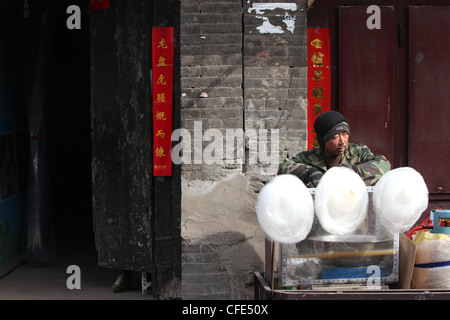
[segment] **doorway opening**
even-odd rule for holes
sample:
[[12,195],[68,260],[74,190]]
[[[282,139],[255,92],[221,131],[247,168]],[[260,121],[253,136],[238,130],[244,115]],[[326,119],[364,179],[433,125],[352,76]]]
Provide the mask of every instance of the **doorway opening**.
[[[48,143],[49,175],[54,219],[56,249],[64,250],[63,246],[75,244],[94,248],[94,238],[92,216],[90,114],[90,56],[88,14],[82,14],[81,29],[68,29],[65,22],[69,16],[66,12],[67,7],[77,1],[54,1],[50,9],[54,14],[51,20],[51,35],[48,61],[49,65],[48,88],[48,102],[46,114],[47,121]],[[88,12],[83,9],[82,13]]]
[[[65,246],[94,249],[94,234],[92,221],[90,115],[90,57],[89,30],[87,9],[88,1],[79,0],[39,1],[11,1],[9,9],[11,13],[17,55],[14,62],[20,66],[20,98],[28,110],[27,119],[30,136],[30,144],[37,141],[45,145],[43,154],[45,159],[40,165],[47,168],[44,174],[37,179],[40,185],[45,185],[45,191],[40,192],[41,197],[32,198],[29,204],[38,206],[45,202],[45,213],[40,219],[49,220],[46,227],[37,232],[43,238],[47,238],[56,255],[66,250]],[[81,8],[81,29],[70,29],[65,25],[70,14],[66,13],[67,7],[74,4]],[[28,230],[34,221],[28,221]]]

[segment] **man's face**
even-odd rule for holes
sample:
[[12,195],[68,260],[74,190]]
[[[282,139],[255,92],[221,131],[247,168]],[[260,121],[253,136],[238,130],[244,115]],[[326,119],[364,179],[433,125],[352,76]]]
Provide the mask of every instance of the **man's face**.
[[334,135],[326,141],[324,149],[325,154],[330,155],[336,156],[341,155],[343,154],[348,144],[349,136],[348,132],[343,131],[345,132],[341,132]]

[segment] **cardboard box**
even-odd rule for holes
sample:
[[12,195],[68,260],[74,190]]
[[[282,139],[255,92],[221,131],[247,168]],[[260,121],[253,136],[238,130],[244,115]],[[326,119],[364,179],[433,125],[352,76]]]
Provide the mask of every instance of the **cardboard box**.
[[405,235],[402,232],[399,236],[399,278],[398,285],[397,289],[410,289],[411,285],[411,281],[414,269],[415,258],[416,252],[416,246],[413,241],[412,241]]

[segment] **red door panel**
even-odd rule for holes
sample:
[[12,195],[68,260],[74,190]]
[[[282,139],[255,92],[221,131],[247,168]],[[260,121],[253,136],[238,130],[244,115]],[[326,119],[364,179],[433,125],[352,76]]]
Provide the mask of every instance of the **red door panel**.
[[450,7],[442,6],[428,6],[423,7],[409,7],[409,14],[409,114],[408,157],[408,165],[419,171],[424,177],[430,193],[450,193],[450,165],[448,164],[450,155],[450,59]]
[[350,142],[366,144],[374,153],[384,154],[393,164],[394,150],[393,130],[394,126],[394,34],[395,27],[394,22],[394,8],[390,6],[379,6],[381,10],[381,29],[369,29],[366,23],[371,14],[366,13],[367,6],[350,6],[346,7],[339,7],[338,16],[338,52],[339,56],[338,65],[339,104],[338,109],[349,121],[351,133]]

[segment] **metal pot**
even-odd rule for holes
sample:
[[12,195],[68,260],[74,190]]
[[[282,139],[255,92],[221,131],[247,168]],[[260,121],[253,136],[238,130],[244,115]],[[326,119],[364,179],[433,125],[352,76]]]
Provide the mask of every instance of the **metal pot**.
[[338,267],[356,267],[374,265],[379,265],[384,258],[395,253],[393,246],[393,238],[379,237],[372,235],[354,234],[356,235],[325,235],[308,238],[313,242],[315,257],[320,259],[322,265]]

